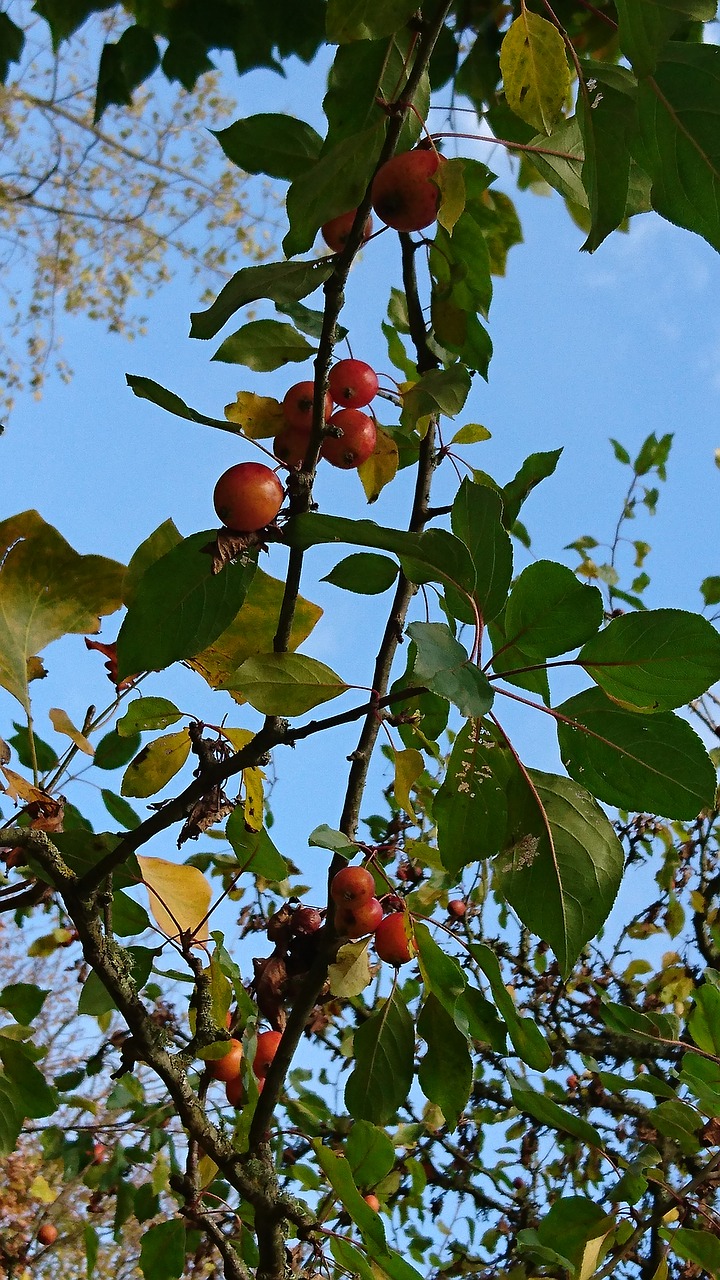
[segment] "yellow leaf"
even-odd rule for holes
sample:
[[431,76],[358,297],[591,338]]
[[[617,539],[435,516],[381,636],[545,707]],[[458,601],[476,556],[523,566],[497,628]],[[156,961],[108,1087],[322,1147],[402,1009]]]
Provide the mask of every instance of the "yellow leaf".
[[89,741],[73,724],[68,715],[64,710],[52,707],[49,711],[49,717],[54,729],[59,733],[69,737],[74,744],[82,751],[90,756],[94,756],[94,749]]
[[144,797],[153,795],[162,789],[183,766],[190,752],[191,743],[187,728],[179,732],[163,736],[150,743],[131,761],[126,770],[121,783],[121,796]]
[[375,501],[384,487],[393,480],[397,472],[399,461],[397,445],[390,435],[378,426],[376,446],[373,454],[357,469],[369,504]]
[[464,165],[462,159],[452,158],[440,164],[432,179],[439,188],[441,193],[441,199],[437,217],[437,221],[451,234],[459,218],[465,209],[466,197],[464,178]]
[[2,772],[8,784],[7,788],[3,788],[14,802],[23,801],[27,803],[46,803],[51,799],[48,795],[31,784],[19,774],[6,767],[2,767]]
[[218,1167],[212,1159],[208,1155],[203,1155],[199,1161],[197,1169],[199,1186],[203,1190],[210,1186],[213,1181],[218,1170]]
[[32,1198],[46,1205],[53,1203],[57,1199],[57,1194],[50,1186],[45,1178],[41,1176],[37,1176],[32,1182],[28,1188],[28,1195]]
[[264,801],[263,780],[264,774],[260,768],[249,768],[244,770],[242,776],[245,793],[243,804],[243,812],[246,828],[254,832],[262,830],[263,821]]
[[252,439],[268,438],[276,435],[285,424],[281,403],[271,397],[261,396],[253,393],[240,391],[237,394],[235,403],[225,406],[225,417],[230,421],[239,425],[246,436]]
[[410,798],[410,789],[423,772],[425,765],[421,752],[414,748],[409,748],[395,753],[395,777],[394,792],[396,800],[403,810],[415,821],[416,816]]
[[504,37],[500,52],[500,65],[507,102],[513,112],[533,127],[549,135],[560,116],[570,88],[570,73],[563,39],[556,27],[550,21],[523,7],[521,14],[511,25]]
[[328,972],[331,993],[340,998],[352,998],[359,995],[371,982],[371,973],[368,955],[369,939],[362,941],[347,942],[339,948],[335,962],[330,965]]
[[590,1280],[597,1267],[604,1244],[614,1229],[614,1224],[612,1229],[588,1241],[585,1246],[583,1253],[581,1265],[577,1280]]
[[206,918],[212,896],[210,884],[199,869],[191,866],[174,864],[164,859],[137,855],[137,859],[145,885],[148,889],[150,910],[160,930],[169,938],[178,939],[181,933],[192,933],[194,945],[205,943],[209,937],[209,923]]

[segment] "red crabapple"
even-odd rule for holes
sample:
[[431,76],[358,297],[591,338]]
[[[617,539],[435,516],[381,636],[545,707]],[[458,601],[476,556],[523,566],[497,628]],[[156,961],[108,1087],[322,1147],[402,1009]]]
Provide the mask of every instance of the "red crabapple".
[[[296,429],[310,430],[312,423],[312,419],[314,392],[314,384],[310,379],[293,385],[286,394],[282,404],[283,412],[287,425]],[[333,407],[331,395],[327,392],[325,396],[325,421],[329,420]]]
[[284,499],[284,489],[276,474],[264,464],[253,462],[244,462],[229,468],[219,479],[215,487],[213,498],[215,510],[221,522],[233,531],[252,532],[263,528],[276,518]]
[[338,437],[328,435],[324,438],[321,450],[321,456],[328,460],[333,466],[343,469],[356,469],[374,453],[377,441],[377,433],[374,421],[370,416],[357,409],[350,408],[338,410],[330,419],[330,425],[341,429],[342,435]]
[[432,148],[418,148],[392,157],[378,171],[372,185],[372,202],[374,210],[385,224],[401,232],[418,231],[428,226],[436,220],[440,197],[439,187],[431,180],[443,158]]
[[329,390],[335,404],[345,407],[363,408],[377,395],[379,385],[377,375],[370,365],[363,361],[355,359],[344,359],[334,365],[329,374]]
[[[340,253],[344,248],[355,218],[357,210],[353,209],[324,223],[321,230],[322,236],[328,246],[335,252]],[[362,240],[366,242],[372,233],[372,217],[368,216],[363,231]]]

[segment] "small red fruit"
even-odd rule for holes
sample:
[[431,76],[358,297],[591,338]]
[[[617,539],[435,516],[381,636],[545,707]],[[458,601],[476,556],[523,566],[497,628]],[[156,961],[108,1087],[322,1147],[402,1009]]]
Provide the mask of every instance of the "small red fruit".
[[372,194],[373,209],[385,224],[401,232],[409,232],[421,230],[436,220],[441,191],[431,180],[442,158],[433,148],[418,148],[391,158],[380,168],[373,181]]
[[[339,253],[344,248],[355,218],[357,210],[353,209],[326,222],[321,229],[322,236],[328,246],[334,251]],[[373,221],[370,215],[366,221],[362,237],[362,241],[367,241],[372,233]]]
[[280,1031],[267,1031],[259,1034],[257,1038],[257,1047],[253,1067],[255,1076],[264,1081],[274,1057],[282,1037]]
[[[284,415],[287,425],[295,429],[309,431],[312,425],[312,417],[314,393],[314,382],[307,380],[293,385],[285,395],[282,405]],[[326,391],[325,400],[325,421],[329,419],[333,407],[331,395]]]
[[97,1165],[104,1163],[107,1157],[107,1148],[104,1143],[98,1141],[93,1143],[92,1154],[92,1164]]
[[290,468],[299,467],[304,460],[307,450],[310,434],[309,429],[297,428],[287,426],[274,437],[273,451],[276,458]]
[[340,907],[355,909],[375,896],[375,885],[374,876],[363,866],[348,866],[341,869],[333,878],[330,888],[330,892],[333,899]]
[[262,463],[244,462],[229,468],[219,479],[215,487],[213,499],[215,510],[221,522],[233,531],[250,532],[264,528],[277,516],[284,499],[284,489],[276,474]]
[[379,957],[397,967],[413,958],[413,945],[406,932],[405,913],[401,912],[384,917],[378,926],[375,933],[375,947]]
[[338,933],[353,939],[362,937],[370,933],[374,933],[383,918],[383,907],[377,898],[373,897],[356,905],[340,907],[337,913],[335,922]]
[[53,1223],[43,1223],[40,1227],[37,1233],[37,1239],[40,1244],[44,1246],[50,1246],[54,1244],[58,1237],[58,1229]]
[[240,1074],[243,1051],[241,1042],[233,1037],[227,1043],[229,1047],[224,1056],[216,1059],[208,1060],[207,1065],[210,1074],[213,1078],[226,1083],[237,1078]]
[[329,374],[329,390],[334,402],[344,407],[361,408],[370,403],[377,393],[379,386],[377,375],[370,365],[363,361],[355,359],[344,359],[334,365]]
[[295,934],[311,934],[318,931],[322,924],[322,913],[316,908],[304,906],[297,909],[292,918],[292,932]]
[[377,439],[377,432],[373,419],[358,409],[341,409],[330,418],[330,425],[342,429],[342,437],[326,436],[322,444],[321,455],[333,465],[342,469],[353,469],[358,467],[370,457],[375,450]]
[[241,1074],[227,1081],[225,1089],[227,1101],[231,1105],[237,1107],[244,1105],[246,1098],[246,1093],[244,1084]]
[[458,920],[463,919],[467,912],[467,904],[462,900],[455,899],[448,902],[448,914]]
[[370,1193],[362,1197],[366,1203],[376,1214],[380,1209],[380,1203],[377,1197],[374,1194]]

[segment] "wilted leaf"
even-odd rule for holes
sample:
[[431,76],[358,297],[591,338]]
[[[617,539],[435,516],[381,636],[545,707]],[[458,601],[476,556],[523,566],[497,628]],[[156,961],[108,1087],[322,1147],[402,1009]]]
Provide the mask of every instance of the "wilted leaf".
[[51,708],[48,714],[53,727],[57,732],[66,736],[82,751],[93,757],[95,749],[89,741],[73,724],[68,715],[64,710],[57,708]]
[[345,943],[339,948],[335,961],[330,965],[328,973],[331,993],[339,998],[353,998],[361,994],[372,980],[368,955],[369,939],[361,941],[353,941]]
[[271,397],[261,396],[250,392],[238,391],[235,402],[225,406],[224,413],[228,420],[239,425],[246,436],[252,439],[274,437],[285,424],[281,403]]
[[393,480],[397,472],[399,463],[398,447],[393,438],[380,427],[377,427],[377,439],[373,454],[357,469],[368,503],[373,503],[378,497],[383,488]]

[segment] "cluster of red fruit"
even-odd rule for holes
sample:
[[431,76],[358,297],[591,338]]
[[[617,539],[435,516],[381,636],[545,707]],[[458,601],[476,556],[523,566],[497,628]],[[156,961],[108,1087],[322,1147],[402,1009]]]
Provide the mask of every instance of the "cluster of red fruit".
[[[228,1041],[228,1050],[222,1058],[212,1060],[207,1063],[208,1071],[213,1078],[225,1083],[227,1101],[234,1106],[242,1106],[246,1100],[245,1087],[242,1078],[242,1066],[243,1050],[241,1042],[234,1037]],[[277,1031],[265,1031],[258,1034],[256,1051],[252,1066],[258,1085],[258,1091],[262,1092],[265,1080],[281,1039],[281,1033]]]
[[[394,157],[380,167],[373,181],[371,197],[373,209],[384,224],[401,232],[420,231],[436,220],[440,198],[440,188],[433,179],[444,158],[431,146],[422,146]],[[354,209],[325,223],[320,231],[327,245],[337,253],[345,247],[357,211]],[[363,240],[367,241],[372,233],[372,218],[368,218],[363,231]]]
[[385,915],[382,904],[375,895],[375,881],[370,871],[361,866],[348,866],[339,871],[333,878],[330,889],[331,895],[336,906],[335,925],[337,933],[353,940],[374,933],[374,943],[378,956],[389,963],[398,966],[413,959],[413,946],[406,925],[406,912],[402,910]]
[[[377,394],[379,385],[376,373],[367,363],[356,359],[344,359],[334,365],[329,376],[329,389],[325,396],[324,417],[331,431],[323,440],[320,456],[340,469],[356,469],[371,456],[376,447],[377,433],[374,419],[362,410]],[[263,463],[246,462],[234,465],[221,476],[215,487],[213,499],[215,510],[222,523],[235,532],[255,532],[269,525],[279,513],[286,493],[275,471]],[[274,439],[274,455],[289,468],[300,466],[306,454],[311,433],[314,389],[313,381],[302,381],[290,388],[282,403],[284,423]]]
[[[344,359],[335,364],[329,374],[328,391],[325,396],[324,419],[331,431],[323,440],[320,456],[337,468],[356,469],[371,456],[376,446],[377,434],[374,419],[362,410],[377,395],[379,383],[376,373],[367,363],[356,359]],[[275,437],[274,452],[276,457],[290,467],[300,466],[306,454],[312,425],[314,384],[310,381],[302,381],[290,388],[282,402],[284,425]]]

